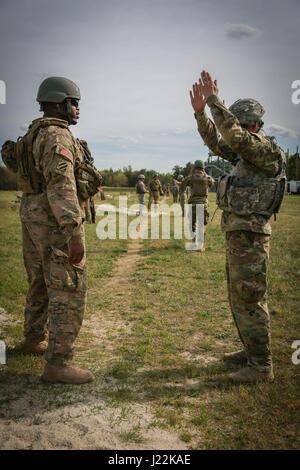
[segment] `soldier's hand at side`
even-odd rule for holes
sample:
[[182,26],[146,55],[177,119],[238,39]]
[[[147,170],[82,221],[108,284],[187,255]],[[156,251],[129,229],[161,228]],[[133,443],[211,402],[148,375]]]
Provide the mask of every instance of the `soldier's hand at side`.
[[203,95],[206,101],[209,96],[213,95],[218,95],[218,87],[217,80],[213,80],[210,74],[207,72],[203,70],[201,74],[201,79],[199,79],[199,86]]
[[84,255],[84,246],[80,237],[72,237],[68,245],[68,261],[70,264],[74,264],[79,263],[82,259]]

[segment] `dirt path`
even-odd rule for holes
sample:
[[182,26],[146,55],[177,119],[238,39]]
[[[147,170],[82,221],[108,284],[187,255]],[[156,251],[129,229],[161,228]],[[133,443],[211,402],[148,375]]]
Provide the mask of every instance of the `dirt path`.
[[[37,376],[18,377],[13,383],[5,385],[8,402],[8,408],[0,423],[0,449],[148,449],[158,450],[162,449],[179,450],[187,448],[186,444],[177,437],[164,430],[153,426],[153,413],[149,403],[111,403],[104,394],[104,390],[119,391],[121,384],[113,377],[104,383],[96,377],[95,381],[84,386],[43,385]],[[128,246],[128,251],[117,260],[114,275],[101,284],[101,288],[109,302],[107,307],[98,312],[94,312],[83,324],[75,354],[83,357],[87,348],[96,350],[101,346],[105,351],[106,358],[113,359],[122,334],[130,334],[130,328],[122,318],[120,307],[127,308],[132,300],[133,289],[130,280],[136,270],[137,264],[141,259],[140,249],[142,245],[141,240],[131,240]]]
[[[130,327],[122,317],[122,312],[128,308],[131,302],[131,289],[130,281],[132,274],[136,271],[137,265],[141,258],[140,250],[141,244],[141,240],[131,240],[128,245],[128,249],[126,253],[118,258],[115,268],[114,276],[101,283],[101,291],[108,301],[108,307],[101,308],[101,311],[93,313],[92,317],[84,319],[82,329],[82,336],[93,336],[92,344],[88,344],[84,345],[83,355],[86,348],[96,348],[100,346],[110,353],[111,360],[115,344],[118,336],[125,333],[130,333]],[[89,290],[89,295],[99,294],[99,291],[94,289]],[[112,334],[114,339],[111,341]]]

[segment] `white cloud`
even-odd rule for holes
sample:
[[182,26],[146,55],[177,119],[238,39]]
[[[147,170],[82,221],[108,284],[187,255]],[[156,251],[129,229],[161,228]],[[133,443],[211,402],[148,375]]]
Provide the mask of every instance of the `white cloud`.
[[261,32],[260,30],[252,27],[246,24],[232,24],[227,28],[226,32],[226,36],[230,38],[231,39],[237,39],[252,38],[258,36]]
[[296,131],[289,129],[279,125],[273,124],[272,124],[266,128],[269,134],[284,138],[289,138],[296,139],[297,137],[298,136]]
[[128,142],[137,144],[139,143],[139,139],[135,137],[131,136],[126,136],[126,139]]

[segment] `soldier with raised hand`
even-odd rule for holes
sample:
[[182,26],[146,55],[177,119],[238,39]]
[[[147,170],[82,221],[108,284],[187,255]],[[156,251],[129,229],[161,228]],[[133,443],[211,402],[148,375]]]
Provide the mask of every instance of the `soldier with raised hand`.
[[[284,151],[269,137],[265,137],[260,130],[263,125],[262,118],[265,112],[261,104],[253,99],[239,99],[228,110],[218,96],[217,80],[213,81],[209,73],[203,71],[198,83],[194,84],[190,95],[199,132],[205,143],[214,153],[230,161],[235,166],[230,176],[224,175],[219,182],[217,192],[217,205],[223,210],[221,228],[226,234],[226,267],[229,301],[234,320],[243,346],[243,350],[225,355],[225,360],[248,365],[237,372],[228,376],[235,382],[253,382],[274,379],[271,349],[270,320],[266,297],[267,289],[267,268],[269,257],[269,247],[271,231],[269,220],[272,214],[278,212],[283,197],[286,177],[285,172],[286,165]],[[209,106],[214,122],[209,119],[205,111],[206,104]]]
[[[94,194],[99,187],[96,169],[91,165],[85,163],[81,145],[73,136],[69,128],[71,124],[75,125],[79,118],[79,108],[80,92],[76,84],[70,80],[62,77],[49,77],[43,81],[39,88],[37,98],[44,114],[42,118],[35,119],[29,127],[27,134],[16,143],[9,141],[5,143],[2,149],[3,161],[14,171],[18,173],[19,187],[23,192],[20,210],[20,216],[22,225],[24,262],[28,277],[29,288],[26,299],[23,353],[34,354],[45,353],[46,364],[42,377],[43,381],[81,384],[93,380],[93,374],[89,371],[71,367],[70,362],[73,356],[73,346],[81,326],[86,305],[87,284],[86,271],[85,241],[83,224],[86,200]],[[16,154],[15,164],[9,164]],[[48,345],[46,339],[48,326],[49,334]]]
[[136,191],[138,195],[138,197],[140,208],[140,215],[142,215],[144,211],[145,207],[145,195],[148,191],[144,183],[145,179],[145,175],[141,174],[138,176],[138,180],[136,186]]
[[[197,221],[196,212],[197,204],[203,204],[204,208],[204,225],[207,225],[209,220],[208,203],[208,188],[214,184],[214,179],[210,175],[206,174],[204,165],[201,160],[196,160],[192,169],[191,174],[182,181],[181,185],[182,189],[186,189],[189,185],[191,193],[187,203],[191,205],[192,215],[192,230],[196,235],[197,227]],[[203,252],[205,251],[204,245],[200,251]],[[195,234],[194,241],[196,238]]]
[[163,195],[163,192],[161,184],[159,179],[158,178],[158,174],[155,174],[149,185],[149,194],[148,209],[150,212],[153,199],[154,199],[154,203],[157,204],[159,203],[159,195]]

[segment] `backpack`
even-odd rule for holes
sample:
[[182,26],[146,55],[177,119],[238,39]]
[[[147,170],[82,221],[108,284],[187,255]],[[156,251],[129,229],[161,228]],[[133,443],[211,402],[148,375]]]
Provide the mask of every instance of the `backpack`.
[[46,118],[32,123],[29,128],[27,133],[23,136],[19,137],[16,142],[8,140],[2,145],[1,153],[3,161],[9,170],[15,173],[18,173],[18,186],[20,191],[29,194],[36,194],[41,193],[44,183],[43,175],[36,170],[33,157],[33,143],[40,129],[46,127],[53,125],[61,127],[67,128],[68,124],[60,120],[53,118]]

